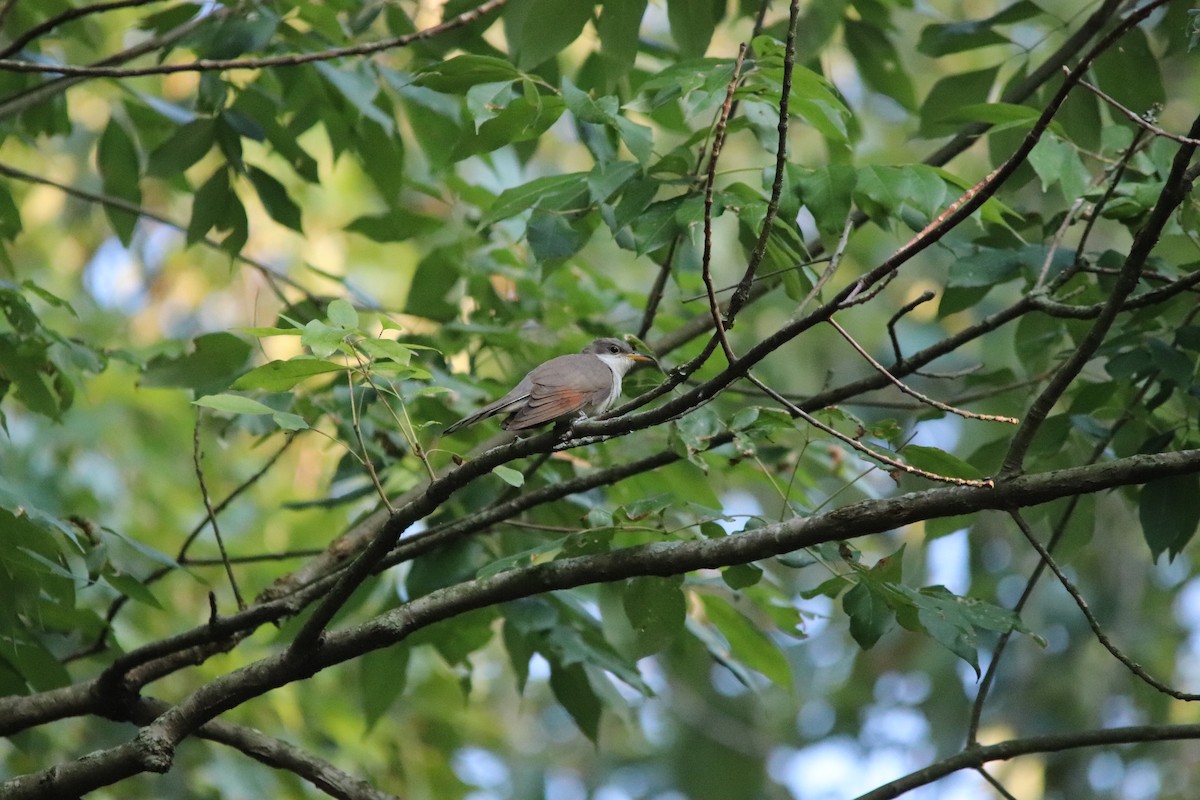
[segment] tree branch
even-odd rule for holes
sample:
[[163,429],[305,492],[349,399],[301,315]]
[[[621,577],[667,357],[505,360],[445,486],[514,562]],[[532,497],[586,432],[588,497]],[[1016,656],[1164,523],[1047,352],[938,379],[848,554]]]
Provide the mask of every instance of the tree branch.
[[[653,543],[597,555],[569,558],[508,571],[437,590],[351,629],[328,633],[300,651],[292,648],[214,679],[174,706],[127,743],[0,784],[0,792],[9,800],[44,796],[41,791],[81,794],[140,772],[168,770],[175,746],[207,721],[251,698],[325,668],[399,642],[417,630],[468,611],[537,594],[639,576],[667,576],[704,568],[716,568],[759,560],[818,544],[883,532],[918,520],[1040,504],[1062,497],[1098,491],[1174,475],[1200,472],[1200,449],[1134,456],[1101,464],[1014,477],[991,488],[969,487],[938,488],[880,500],[865,500],[812,517],[797,518],[723,539]],[[6,719],[26,698],[1,698],[0,719]]]

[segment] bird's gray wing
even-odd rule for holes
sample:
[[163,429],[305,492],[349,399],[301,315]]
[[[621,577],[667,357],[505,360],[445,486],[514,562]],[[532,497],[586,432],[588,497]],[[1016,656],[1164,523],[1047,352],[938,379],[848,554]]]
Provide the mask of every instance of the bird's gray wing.
[[532,385],[531,378],[532,373],[525,376],[520,383],[506,394],[475,412],[452,424],[443,431],[443,435],[450,434],[461,428],[497,414],[506,413],[513,410],[515,405],[522,404],[529,396]]
[[535,426],[591,409],[605,401],[611,393],[613,379],[611,370],[594,355],[572,354],[557,357],[534,369],[527,377],[530,382],[527,402],[502,424],[506,430],[518,430]]

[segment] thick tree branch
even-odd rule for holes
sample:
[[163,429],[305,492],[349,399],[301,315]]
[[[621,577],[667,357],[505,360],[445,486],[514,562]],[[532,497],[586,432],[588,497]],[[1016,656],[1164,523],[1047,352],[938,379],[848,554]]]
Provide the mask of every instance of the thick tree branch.
[[933,489],[881,500],[864,500],[817,516],[793,519],[757,530],[713,540],[654,543],[598,555],[565,559],[513,570],[440,589],[351,629],[326,634],[302,650],[291,649],[216,678],[170,709],[128,743],[0,784],[0,794],[12,799],[41,797],[43,791],[80,794],[144,771],[166,771],[177,744],[215,716],[269,690],[308,677],[322,669],[399,642],[417,630],[468,611],[545,592],[646,575],[666,576],[760,560],[818,544],[883,532],[918,520],[1040,504],[1062,497],[1090,493],[1174,475],[1200,472],[1200,449],[1135,456],[1101,464],[1011,478],[991,488],[963,487]]
[[974,768],[990,762],[1008,760],[1024,755],[1059,752],[1075,749],[1126,744],[1200,739],[1200,724],[1186,725],[1146,725],[1047,735],[1010,740],[991,745],[972,747],[859,796],[856,800],[891,800],[919,787],[931,784],[959,770]]

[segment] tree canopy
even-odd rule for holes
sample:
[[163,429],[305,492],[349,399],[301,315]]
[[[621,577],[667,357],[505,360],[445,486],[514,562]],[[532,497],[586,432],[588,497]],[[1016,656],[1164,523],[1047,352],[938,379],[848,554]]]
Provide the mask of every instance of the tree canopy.
[[[0,15],[0,732],[0,797],[595,798],[1192,797],[1200,747],[1200,575],[1190,543],[1200,522],[1200,226],[1193,184],[1200,172],[1199,14],[1181,0],[926,2],[907,0],[494,0],[2,2]],[[659,362],[630,374],[615,409],[514,436],[489,419],[444,436],[446,426],[507,391],[533,366],[604,336],[623,337]]]

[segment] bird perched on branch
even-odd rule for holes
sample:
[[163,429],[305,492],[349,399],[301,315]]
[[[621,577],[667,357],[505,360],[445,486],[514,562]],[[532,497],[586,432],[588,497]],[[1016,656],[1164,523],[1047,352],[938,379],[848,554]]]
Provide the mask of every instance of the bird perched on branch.
[[640,363],[656,363],[653,358],[635,351],[627,342],[614,338],[601,338],[590,343],[581,353],[557,356],[534,368],[507,394],[446,428],[443,434],[450,434],[463,427],[498,414],[510,415],[501,424],[505,430],[520,430],[573,417],[598,415],[607,410],[621,394],[623,376]]

